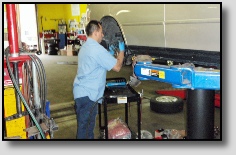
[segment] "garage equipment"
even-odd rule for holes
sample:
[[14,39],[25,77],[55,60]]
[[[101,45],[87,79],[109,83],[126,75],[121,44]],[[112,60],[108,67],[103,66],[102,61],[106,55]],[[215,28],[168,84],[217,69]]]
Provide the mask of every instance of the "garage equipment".
[[214,139],[214,100],[215,90],[220,90],[220,70],[211,68],[195,67],[193,64],[187,63],[180,65],[167,66],[165,65],[152,64],[152,62],[148,61],[136,60],[136,63],[134,67],[134,72],[136,77],[140,80],[154,80],[158,81],[172,84],[173,88],[183,88],[187,89],[187,139]]
[[[98,108],[99,118],[99,126],[100,130],[105,130],[105,139],[108,139],[108,120],[107,105],[110,104],[125,104],[125,121],[128,126],[128,104],[131,102],[137,102],[137,121],[138,135],[138,139],[141,139],[141,99],[140,94],[135,91],[128,83],[127,85],[126,79],[122,77],[117,77],[119,78],[108,78],[106,84],[106,88],[105,88],[103,104],[99,104]],[[104,117],[104,121],[102,124],[102,114],[101,109],[103,105],[103,110],[104,114],[103,119]]]
[[52,118],[50,118],[49,107],[49,101],[46,100],[46,80],[45,71],[42,64],[40,60],[36,55],[31,53],[27,53],[21,49],[19,49],[18,40],[18,36],[16,20],[16,11],[15,4],[6,4],[7,23],[8,29],[8,35],[9,47],[5,49],[4,54],[4,120],[4,139],[48,139],[53,138],[53,132],[59,129],[58,127]]
[[48,55],[58,55],[59,45],[60,39],[53,39],[49,38],[51,39],[44,39],[45,42],[47,46],[47,51]]

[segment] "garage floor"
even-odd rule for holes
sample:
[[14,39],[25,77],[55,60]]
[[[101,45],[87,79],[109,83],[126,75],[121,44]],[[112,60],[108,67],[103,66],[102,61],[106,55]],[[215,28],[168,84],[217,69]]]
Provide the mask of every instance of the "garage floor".
[[[76,127],[77,125],[74,107],[72,88],[74,78],[77,71],[77,56],[67,56],[42,55],[38,56],[42,61],[46,70],[47,86],[47,98],[50,102],[51,118],[53,118],[59,127],[58,131],[54,132],[54,139],[67,139],[73,140],[76,136]],[[169,89],[173,88],[168,84],[156,81],[142,81],[140,85],[134,88],[137,92],[143,92],[143,97],[141,107],[142,111],[141,116],[141,130],[145,130],[149,132],[154,136],[154,131],[161,128],[165,129],[169,129],[186,130],[186,101],[184,101],[184,110],[181,112],[173,114],[162,114],[154,112],[150,110],[150,103],[149,99],[156,95],[156,90]],[[124,104],[110,104],[108,107],[108,120],[119,118],[122,120],[125,120],[124,109]],[[130,104],[129,109],[129,113],[128,117],[130,129],[134,132],[137,132],[137,107],[135,102]],[[107,73],[107,78],[116,77],[124,77],[128,81],[132,73],[132,66],[124,66],[119,73],[111,71]],[[221,109],[216,107],[215,108],[215,113],[214,126],[220,128],[221,124]],[[99,140],[100,134],[98,123],[98,116],[95,131],[95,138]],[[215,139],[221,139],[220,135]]]

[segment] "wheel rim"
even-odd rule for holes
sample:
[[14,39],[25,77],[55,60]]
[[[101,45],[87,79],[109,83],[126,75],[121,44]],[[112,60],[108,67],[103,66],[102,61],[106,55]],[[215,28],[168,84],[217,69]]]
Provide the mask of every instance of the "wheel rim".
[[172,96],[159,96],[161,97],[156,97],[156,101],[159,102],[176,102],[177,100],[177,98]]

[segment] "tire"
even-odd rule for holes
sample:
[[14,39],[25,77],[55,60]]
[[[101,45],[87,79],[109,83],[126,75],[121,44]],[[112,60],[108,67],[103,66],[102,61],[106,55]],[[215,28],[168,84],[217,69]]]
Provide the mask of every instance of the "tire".
[[174,96],[160,95],[158,95],[150,99],[150,108],[151,110],[156,112],[159,113],[167,113],[165,114],[176,113],[181,112],[183,109],[183,101],[180,97]]

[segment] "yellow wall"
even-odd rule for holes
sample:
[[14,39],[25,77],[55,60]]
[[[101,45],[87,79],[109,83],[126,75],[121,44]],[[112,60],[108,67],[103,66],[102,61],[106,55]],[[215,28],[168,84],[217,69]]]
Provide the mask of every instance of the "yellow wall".
[[[88,4],[80,4],[80,16],[72,16],[71,8],[71,4],[37,4],[38,16],[39,31],[42,32],[42,28],[43,30],[47,30],[56,29],[54,30],[58,31],[58,25],[59,19],[63,19],[64,23],[65,21],[67,25],[67,31],[69,31],[68,26],[69,28],[68,21],[70,20],[74,20],[75,18],[77,22],[79,22],[82,14],[85,13],[86,13],[87,5]],[[41,22],[41,18],[42,16],[42,20]]]

